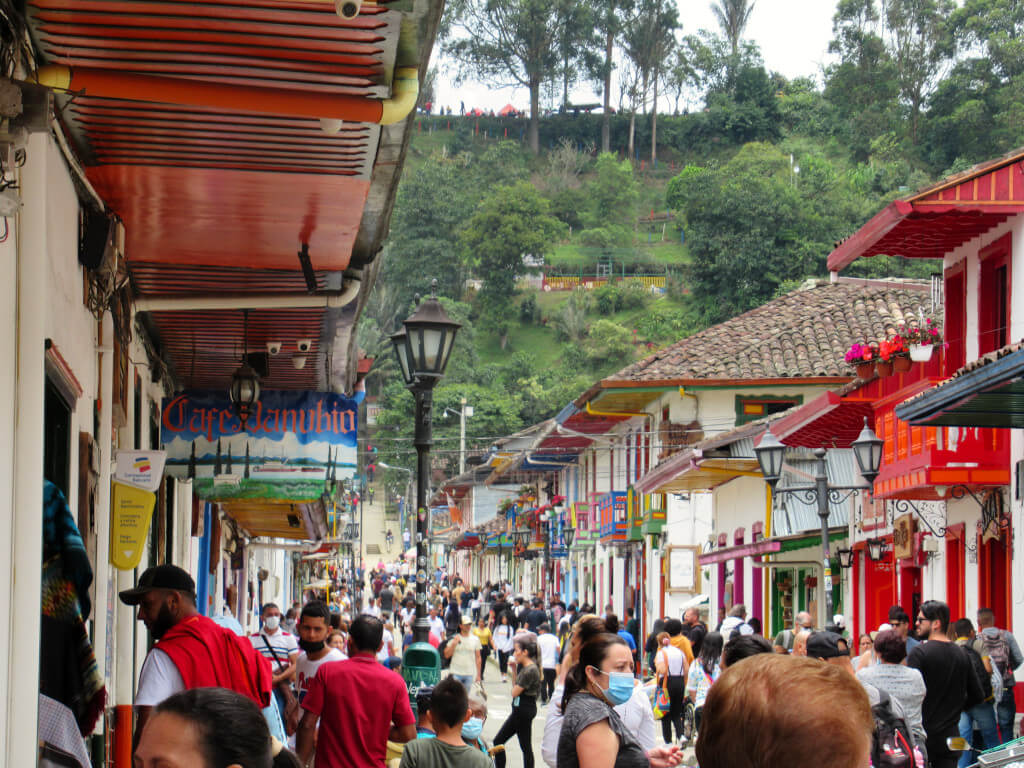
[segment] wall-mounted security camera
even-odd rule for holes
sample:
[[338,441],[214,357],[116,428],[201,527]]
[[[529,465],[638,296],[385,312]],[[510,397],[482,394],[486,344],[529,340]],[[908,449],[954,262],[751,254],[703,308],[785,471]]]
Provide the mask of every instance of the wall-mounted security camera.
[[267,342],[266,347],[267,351],[270,355],[275,356],[279,354],[282,347],[282,343],[278,341],[272,342]]
[[362,0],[335,0],[335,6],[337,14],[344,19],[353,19],[359,15],[360,9],[362,4]]
[[298,351],[304,353],[309,352],[312,346],[312,339],[299,339],[296,344]]

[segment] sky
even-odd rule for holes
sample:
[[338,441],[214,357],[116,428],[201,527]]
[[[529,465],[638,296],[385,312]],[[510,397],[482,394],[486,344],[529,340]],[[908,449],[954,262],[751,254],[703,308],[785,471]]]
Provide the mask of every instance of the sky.
[[[778,72],[790,78],[801,76],[817,76],[820,82],[820,72],[828,57],[827,52],[835,3],[831,0],[757,0],[744,37],[758,43],[768,70]],[[437,105],[450,105],[456,113],[462,100],[468,109],[475,106],[496,111],[508,103],[524,110],[528,109],[529,101],[526,89],[499,89],[481,82],[466,82],[459,86],[453,85],[451,74],[445,72],[446,61],[440,59],[440,74],[437,85]],[[717,23],[710,9],[710,0],[678,0],[683,34],[692,34],[703,28],[718,31]],[[574,102],[596,102],[600,100],[596,91],[585,88],[571,97]],[[617,98],[617,90],[613,87],[613,104]]]

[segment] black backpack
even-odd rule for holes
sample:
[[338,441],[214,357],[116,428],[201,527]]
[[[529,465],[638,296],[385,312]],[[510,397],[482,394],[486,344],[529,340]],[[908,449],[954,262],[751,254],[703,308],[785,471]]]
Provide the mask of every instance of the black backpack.
[[891,707],[891,698],[886,691],[879,689],[879,703],[871,707],[875,725],[872,739],[871,760],[873,768],[924,768],[916,764],[909,729],[904,719],[898,716]]
[[[985,668],[984,663],[980,655],[972,648],[968,645],[962,646],[962,648],[970,660],[974,672],[978,679],[983,691],[984,697],[983,701],[988,701],[993,697],[992,676]],[[968,703],[964,705],[966,710],[979,702]]]

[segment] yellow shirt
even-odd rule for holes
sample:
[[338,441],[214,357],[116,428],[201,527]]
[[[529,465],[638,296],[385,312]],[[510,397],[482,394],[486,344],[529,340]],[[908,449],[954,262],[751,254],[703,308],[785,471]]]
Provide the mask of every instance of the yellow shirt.
[[482,629],[478,627],[474,627],[473,632],[479,640],[482,646],[487,647],[490,645],[491,631],[487,626]]

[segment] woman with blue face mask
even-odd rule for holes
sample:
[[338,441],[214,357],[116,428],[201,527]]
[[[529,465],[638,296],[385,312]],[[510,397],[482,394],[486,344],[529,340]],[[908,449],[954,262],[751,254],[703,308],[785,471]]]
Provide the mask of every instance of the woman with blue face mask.
[[646,751],[623,724],[614,707],[628,701],[633,694],[634,680],[632,653],[624,640],[616,634],[603,633],[586,642],[580,649],[578,660],[567,676],[562,704],[563,719],[557,752],[557,768],[667,768],[682,762],[683,752],[676,746],[659,747]]

